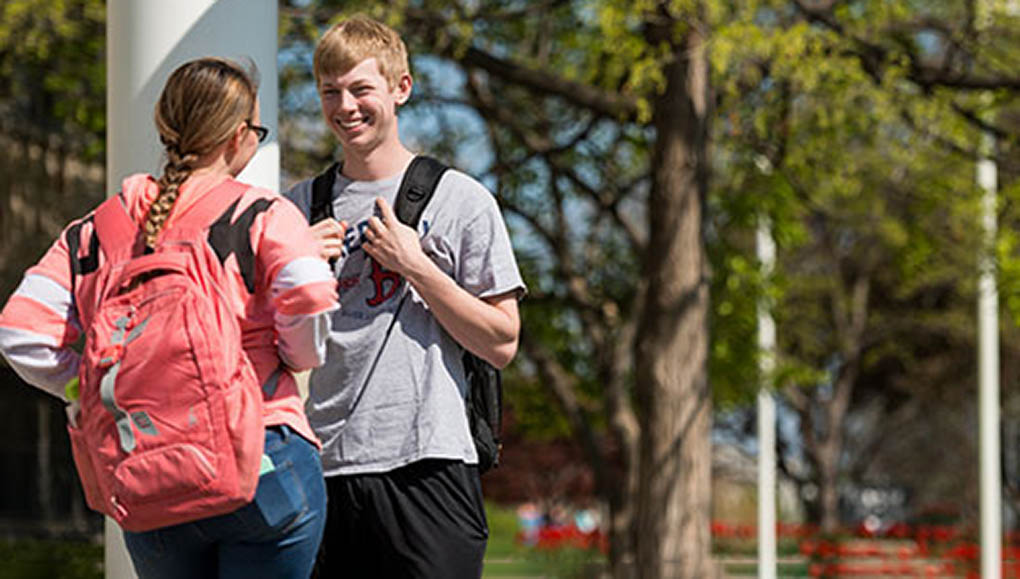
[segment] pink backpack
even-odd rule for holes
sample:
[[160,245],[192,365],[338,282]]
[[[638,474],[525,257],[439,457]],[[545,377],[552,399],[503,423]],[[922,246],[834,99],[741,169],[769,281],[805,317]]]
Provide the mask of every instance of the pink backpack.
[[76,427],[69,425],[73,454],[89,506],[114,518],[126,531],[144,531],[230,512],[253,500],[264,443],[263,402],[256,374],[242,347],[242,335],[237,314],[228,299],[228,272],[207,240],[212,222],[223,214],[229,220],[247,187],[229,179],[177,217],[173,226],[163,231],[154,253],[140,254],[140,230],[116,195],[99,206],[94,215],[95,232],[105,261],[74,290],[86,338],[79,375],[81,408]]

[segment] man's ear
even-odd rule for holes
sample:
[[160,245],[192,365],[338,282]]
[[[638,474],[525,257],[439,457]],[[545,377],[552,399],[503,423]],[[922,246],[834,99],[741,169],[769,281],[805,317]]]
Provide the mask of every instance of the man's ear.
[[405,72],[400,77],[394,91],[396,98],[396,104],[400,106],[404,105],[410,98],[413,86],[413,80],[409,73]]

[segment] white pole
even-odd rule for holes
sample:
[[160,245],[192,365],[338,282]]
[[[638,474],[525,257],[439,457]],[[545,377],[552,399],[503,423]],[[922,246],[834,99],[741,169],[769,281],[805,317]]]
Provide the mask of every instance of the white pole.
[[[762,297],[758,304],[758,339],[761,355],[760,368],[763,382],[757,398],[758,422],[757,430],[758,438],[758,575],[759,579],[775,579],[777,575],[776,509],[776,417],[775,402],[769,386],[774,366],[774,355],[776,339],[776,329],[767,297]],[[758,258],[761,264],[762,275],[767,278],[774,269],[776,249],[772,236],[770,219],[761,215],[758,225],[756,243]]]
[[[254,61],[260,72],[261,123],[272,129],[270,140],[262,146],[240,178],[247,182],[277,190],[279,186],[279,147],[276,139],[278,95],[276,58],[278,24],[277,1],[271,0],[107,0],[107,192],[116,193],[124,176],[139,172],[160,173],[163,159],[153,120],[153,109],[166,78],[179,64],[201,56],[218,56],[238,59],[246,57]],[[109,518],[106,522],[105,575],[108,579],[126,579],[134,576],[119,527]]]
[[[999,383],[999,344],[998,299],[996,275],[997,199],[997,167],[994,160],[995,138],[990,132],[982,132],[976,171],[976,183],[982,191],[982,230],[984,238],[979,260],[978,301],[977,305],[978,329],[979,493],[981,560],[981,576],[985,579],[1001,579],[1002,523],[1002,486],[1001,477]],[[977,28],[986,30],[1002,7],[986,0],[977,2]],[[1005,12],[1016,11],[1015,1],[1010,0]],[[983,96],[986,103],[990,101],[991,95],[987,93]]]
[[1002,539],[1000,442],[999,433],[1000,418],[999,397],[999,350],[998,297],[996,283],[995,242],[997,229],[996,214],[997,167],[991,156],[994,151],[994,137],[986,132],[982,137],[982,157],[977,164],[977,183],[983,191],[982,208],[982,223],[985,242],[979,264],[980,272],[978,291],[978,344],[980,484],[981,556],[981,576],[986,579],[998,579],[1001,575],[1001,543]]

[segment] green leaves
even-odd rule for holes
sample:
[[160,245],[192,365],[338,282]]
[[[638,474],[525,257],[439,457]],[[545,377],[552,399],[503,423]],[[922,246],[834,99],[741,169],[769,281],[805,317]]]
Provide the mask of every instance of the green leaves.
[[89,160],[99,158],[104,148],[105,112],[105,8],[101,0],[7,0],[0,9],[0,120],[15,133],[30,135],[35,141],[51,134]]

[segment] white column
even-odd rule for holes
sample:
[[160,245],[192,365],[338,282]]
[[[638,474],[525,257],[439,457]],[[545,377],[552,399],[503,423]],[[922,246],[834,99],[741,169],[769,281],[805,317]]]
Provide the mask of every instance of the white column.
[[[776,409],[771,387],[776,339],[776,330],[769,300],[764,295],[758,302],[758,343],[761,357],[760,366],[762,382],[757,401],[758,469],[758,578],[763,579],[775,579],[777,575],[776,508]],[[767,279],[774,269],[776,249],[771,230],[770,219],[760,215],[756,240],[757,255],[760,262],[763,277]]]
[[994,137],[986,132],[982,140],[982,156],[977,165],[977,183],[983,192],[982,207],[982,224],[985,241],[979,263],[978,306],[978,379],[980,502],[981,576],[985,579],[999,579],[1001,575],[1002,521],[999,387],[999,346],[998,299],[996,276],[995,243],[997,228],[996,212],[997,166],[991,158],[994,152]]
[[181,63],[202,56],[254,59],[261,77],[260,95],[262,124],[272,129],[269,140],[264,144],[241,178],[247,182],[275,189],[279,189],[279,158],[277,110],[278,106],[277,57],[277,2],[269,0],[109,0],[107,6],[107,182],[110,193],[117,191],[123,177],[139,171],[158,172],[162,167],[162,151],[153,122],[153,109],[167,77]]
[[[163,164],[162,151],[153,122],[154,105],[169,74],[182,63],[201,56],[218,56],[237,59],[250,58],[257,65],[260,75],[261,123],[271,129],[270,139],[262,145],[251,163],[240,177],[244,181],[277,190],[279,186],[279,146],[276,138],[278,96],[277,59],[277,0],[107,0],[107,192],[116,193],[124,176],[139,172],[159,173]],[[105,572],[108,579],[126,579],[134,576],[119,527],[108,518],[106,524]]]

